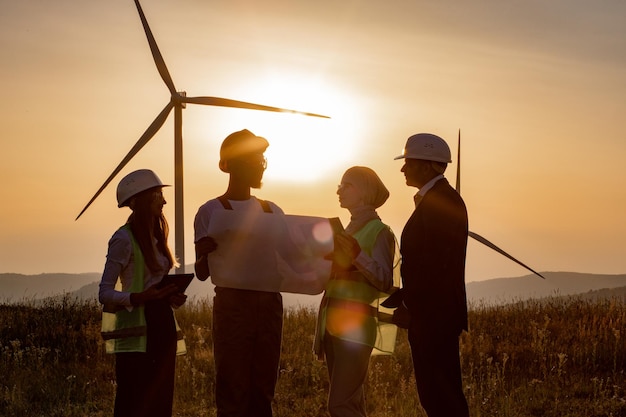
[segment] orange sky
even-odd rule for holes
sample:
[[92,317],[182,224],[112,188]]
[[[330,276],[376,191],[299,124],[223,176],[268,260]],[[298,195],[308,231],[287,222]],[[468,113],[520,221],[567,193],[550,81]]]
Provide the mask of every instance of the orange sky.
[[[338,207],[335,191],[343,170],[355,164],[374,167],[391,191],[391,199],[378,212],[398,236],[411,211],[411,197],[417,190],[406,186],[396,157],[410,134],[427,131],[447,138],[455,154],[458,128],[463,137],[462,190],[470,216],[470,227],[539,271],[568,271],[617,274],[626,272],[626,189],[623,169],[626,141],[622,123],[626,110],[626,3],[615,0],[599,4],[566,0],[501,2],[494,0],[470,2],[380,1],[256,1],[143,0],[143,8],[177,88],[191,95],[217,96],[326,114],[331,121],[290,115],[190,105],[183,113],[185,156],[185,226],[188,263],[193,257],[192,219],[199,204],[223,192],[228,178],[216,167],[219,144],[228,133],[245,128],[270,139],[269,164],[264,187],[255,195],[275,201],[288,213],[348,219],[348,213]],[[0,72],[4,98],[0,103],[0,129],[3,159],[0,170],[5,198],[0,209],[0,272],[100,272],[111,233],[126,220],[128,210],[116,208],[114,191],[118,180],[133,169],[152,168],[168,183],[173,183],[173,116],[77,222],[74,218],[170,98],[154,65],[134,4],[129,0],[100,2],[0,0]],[[467,281],[524,275],[527,271],[471,240],[468,249]],[[174,227],[174,190],[168,189],[166,214]],[[452,165],[446,175],[453,180],[457,169]]]

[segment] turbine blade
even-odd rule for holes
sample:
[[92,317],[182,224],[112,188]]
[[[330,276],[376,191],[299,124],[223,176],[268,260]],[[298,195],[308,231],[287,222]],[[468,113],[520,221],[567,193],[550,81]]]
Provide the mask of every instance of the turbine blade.
[[545,280],[545,277],[515,258],[504,251],[483,237],[473,232],[469,231],[469,236],[481,243],[496,251],[501,254],[532,272]]
[[164,123],[168,116],[171,110],[174,106],[172,102],[169,102],[168,104],[160,113],[146,130],[130,151],[118,165],[115,169],[75,219],[76,221],[80,217],[95,200],[112,180],[124,167],[156,133]]
[[461,191],[460,186],[461,179],[460,175],[461,161],[461,135],[460,130],[459,128],[458,134],[458,138],[457,157],[457,162],[456,183],[456,191],[460,194]]
[[138,0],[135,0],[135,3],[150,47],[155,64],[161,77],[167,86],[172,96],[176,96],[177,94],[173,81],[166,66],[165,62],[161,54],[147,21],[140,4]]
[[185,103],[199,104],[217,106],[226,107],[247,109],[277,112],[283,112],[323,118],[329,118],[331,117],[318,114],[287,109],[257,104],[218,97],[180,97],[180,100]]

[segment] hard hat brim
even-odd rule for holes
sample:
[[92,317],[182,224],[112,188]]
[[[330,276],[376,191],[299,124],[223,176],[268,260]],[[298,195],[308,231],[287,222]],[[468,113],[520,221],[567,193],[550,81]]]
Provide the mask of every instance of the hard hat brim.
[[396,157],[395,156],[394,160],[405,159],[412,159],[429,161],[433,162],[450,163],[452,162],[451,159],[438,158],[434,157],[427,157],[415,155],[400,155]]
[[158,185],[150,187],[147,188],[137,192],[134,194],[130,196],[123,202],[118,204],[118,208],[120,208],[125,207],[129,205],[130,200],[138,194],[142,192],[153,188],[158,188],[169,187],[172,185],[166,184],[161,184],[163,185]]

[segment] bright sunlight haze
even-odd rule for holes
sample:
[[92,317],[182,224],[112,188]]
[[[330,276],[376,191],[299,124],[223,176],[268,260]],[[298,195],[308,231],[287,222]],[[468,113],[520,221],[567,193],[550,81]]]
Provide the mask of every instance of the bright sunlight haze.
[[[626,273],[626,193],[624,117],[626,113],[626,2],[614,1],[597,3],[560,0],[513,2],[486,0],[471,3],[411,1],[312,2],[165,0],[141,3],[176,88],[190,96],[214,96],[327,115],[332,119],[189,104],[183,111],[185,244],[187,264],[193,257],[193,218],[200,204],[225,192],[228,176],[218,169],[219,145],[229,133],[246,128],[270,141],[263,187],[253,194],[275,202],[289,214],[340,218],[346,226],[350,214],[339,206],[335,189],[344,171],[355,164],[372,167],[392,193],[378,213],[398,237],[413,208],[411,200],[417,189],[405,186],[401,161],[395,161],[409,135],[421,132],[437,133],[449,142],[454,158],[445,175],[454,183],[458,132],[462,135],[461,192],[468,208],[470,228],[537,270],[617,274]],[[0,168],[5,197],[1,206],[0,271],[33,274],[48,272],[101,272],[109,238],[126,220],[129,210],[116,208],[115,187],[122,176],[138,168],[154,169],[165,183],[174,184],[174,115],[116,177],[77,222],[74,218],[171,98],[157,71],[133,1],[117,0],[106,2],[0,0],[0,43],[4,57],[0,62],[4,98],[0,103],[3,162]],[[527,275],[527,270],[470,240],[466,268],[468,281]],[[174,187],[165,190],[165,213],[171,225],[170,244],[174,246]]]

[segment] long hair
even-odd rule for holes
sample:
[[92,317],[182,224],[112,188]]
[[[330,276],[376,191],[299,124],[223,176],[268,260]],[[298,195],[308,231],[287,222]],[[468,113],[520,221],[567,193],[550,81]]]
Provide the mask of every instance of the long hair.
[[132,212],[127,221],[130,225],[132,233],[140,248],[144,258],[145,263],[149,270],[156,271],[160,267],[158,263],[156,254],[153,249],[153,239],[156,238],[156,249],[168,259],[168,270],[177,264],[167,242],[169,233],[169,226],[165,217],[161,212],[161,216],[153,216],[151,212],[151,207],[154,197],[154,190],[159,188],[155,187],[137,194],[134,198],[134,202],[132,206]]

